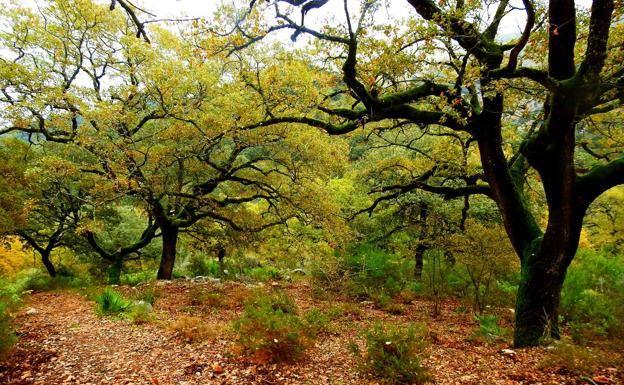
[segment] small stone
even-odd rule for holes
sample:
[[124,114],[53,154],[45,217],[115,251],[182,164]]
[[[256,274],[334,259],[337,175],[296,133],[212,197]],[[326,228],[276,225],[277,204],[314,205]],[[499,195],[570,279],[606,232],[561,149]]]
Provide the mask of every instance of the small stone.
[[39,311],[37,309],[33,308],[29,308],[26,312],[25,314],[29,315],[33,315],[38,313]]
[[212,369],[215,374],[219,374],[223,373],[223,369],[221,365],[217,364],[214,364],[212,368]]
[[513,357],[516,356],[516,352],[514,350],[508,349],[503,349],[499,352],[503,355],[509,356]]

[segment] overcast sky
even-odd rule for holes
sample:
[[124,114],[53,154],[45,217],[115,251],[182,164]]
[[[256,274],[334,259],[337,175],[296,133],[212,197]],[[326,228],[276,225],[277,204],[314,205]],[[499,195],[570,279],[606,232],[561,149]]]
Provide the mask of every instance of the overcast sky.
[[[196,17],[209,16],[219,4],[226,2],[233,4],[234,0],[140,0],[137,2],[144,5],[146,9],[154,12],[159,17]],[[390,18],[393,17],[404,17],[415,12],[406,0],[392,0],[387,2],[390,6],[385,8],[378,13],[378,17]],[[331,0],[322,8],[314,11],[308,21],[314,24],[319,23],[329,15],[343,15],[343,0]],[[513,12],[504,19],[499,32],[504,35],[519,33],[524,26],[524,12],[520,10]],[[577,0],[576,4],[582,7],[589,7],[591,4],[591,0]],[[523,8],[521,0],[512,0],[511,4],[519,8]],[[359,2],[352,0],[349,2],[356,6]],[[241,1],[236,1],[237,4],[241,4]],[[245,4],[249,1],[245,0]]]

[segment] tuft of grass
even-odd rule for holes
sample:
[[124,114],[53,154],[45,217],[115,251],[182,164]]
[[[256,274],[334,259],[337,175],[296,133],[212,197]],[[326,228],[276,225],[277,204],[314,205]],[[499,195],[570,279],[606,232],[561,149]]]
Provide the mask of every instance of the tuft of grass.
[[132,304],[127,312],[127,316],[130,321],[135,324],[143,324],[151,322],[153,319],[153,309],[151,304],[147,302],[143,301],[137,301]]
[[228,333],[227,325],[223,323],[207,323],[198,317],[183,315],[178,318],[170,324],[169,328],[173,331],[185,341],[189,343],[195,343],[209,340],[213,340]]
[[422,384],[430,378],[427,369],[420,364],[425,356],[425,351],[428,344],[426,339],[427,333],[425,324],[396,325],[386,326],[379,322],[362,333],[366,348],[363,352],[356,343],[351,343],[351,348],[356,357],[361,371],[385,384]]
[[106,288],[101,294],[96,297],[96,307],[98,314],[103,315],[114,315],[122,313],[127,310],[129,310],[131,303],[124,298],[120,293],[112,289]]

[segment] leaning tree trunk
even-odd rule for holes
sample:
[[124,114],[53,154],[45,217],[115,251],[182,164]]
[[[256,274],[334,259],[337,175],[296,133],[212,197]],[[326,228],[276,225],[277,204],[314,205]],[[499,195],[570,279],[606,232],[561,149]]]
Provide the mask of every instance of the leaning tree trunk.
[[51,254],[51,253],[46,251],[41,253],[41,258],[42,262],[46,269],[48,273],[51,277],[56,277],[57,273],[55,267],[50,258]]
[[173,271],[176,255],[177,243],[179,232],[178,228],[169,226],[169,227],[161,227],[162,237],[162,255],[159,269],[157,275],[157,279],[164,280],[168,280],[172,279]]

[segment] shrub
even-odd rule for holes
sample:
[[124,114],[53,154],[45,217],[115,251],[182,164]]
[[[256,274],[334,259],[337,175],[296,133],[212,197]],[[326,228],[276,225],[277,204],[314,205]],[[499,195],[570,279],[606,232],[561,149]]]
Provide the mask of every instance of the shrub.
[[224,335],[227,331],[226,325],[218,323],[208,324],[198,317],[183,315],[178,318],[170,325],[170,329],[172,330],[187,342],[192,343],[200,342],[214,339],[221,335]]
[[561,306],[560,312],[564,320],[570,327],[571,334],[577,342],[598,337],[624,337],[624,307],[620,304],[624,303],[624,255],[607,255],[588,250],[581,250],[568,270],[562,291]]
[[603,363],[599,356],[586,347],[575,345],[569,342],[559,341],[552,346],[545,357],[540,363],[540,367],[545,368],[549,368],[562,369],[573,373],[584,374],[590,373],[597,369],[597,367]]
[[258,294],[246,303],[242,317],[234,323],[234,329],[238,335],[238,341],[245,352],[262,361],[276,362],[281,361],[294,361],[300,358],[314,336],[311,330],[306,327],[306,322],[297,315],[297,309],[295,303],[284,293],[279,292],[266,295]]
[[226,307],[227,304],[221,292],[212,292],[208,291],[205,287],[200,286],[196,286],[191,288],[189,295],[190,299],[190,304],[194,306],[204,306],[214,308],[219,308]]
[[12,320],[8,312],[9,307],[5,302],[0,302],[0,357],[5,355],[12,347],[17,340],[17,336],[16,336],[12,326]]
[[308,328],[308,331],[311,335],[316,336],[322,333],[325,333],[329,331],[329,324],[332,318],[332,314],[328,312],[325,312],[319,309],[314,308],[305,313],[304,318],[305,323]]
[[137,301],[141,301],[153,306],[157,298],[161,295],[160,291],[159,291],[152,287],[146,287],[136,293],[134,297]]
[[348,252],[336,255],[334,260],[316,262],[311,268],[311,274],[314,284],[323,290],[343,290],[352,297],[359,299],[368,299],[382,296],[393,297],[408,286],[410,273],[409,262],[404,259],[368,244],[362,244],[351,248]]
[[421,384],[430,379],[427,371],[421,364],[427,344],[426,339],[426,327],[422,324],[400,325],[385,326],[377,322],[373,327],[365,331],[363,335],[365,342],[365,352],[362,352],[357,344],[352,344],[352,349],[359,363],[359,367],[362,371],[386,384]]
[[133,323],[138,324],[142,324],[150,322],[153,318],[153,314],[152,312],[153,308],[151,304],[147,302],[143,301],[137,301],[132,304],[129,308],[127,315],[128,319]]
[[208,258],[204,255],[196,254],[192,254],[187,260],[185,265],[183,269],[187,275],[194,277],[203,276],[209,276],[216,277],[220,276],[220,268],[218,262],[212,258]]
[[493,343],[497,341],[502,340],[509,336],[510,332],[507,328],[501,327],[498,322],[499,320],[498,316],[485,314],[483,315],[475,315],[475,320],[478,324],[478,325],[472,336],[473,339],[482,339],[489,343]]
[[282,280],[283,276],[282,272],[278,269],[274,267],[268,266],[270,267],[258,267],[252,268],[247,271],[247,275],[254,280],[262,282],[266,282],[272,280]]
[[131,273],[123,274],[121,277],[121,284],[123,285],[136,286],[142,283],[151,281],[155,279],[156,275],[155,271],[145,270],[147,271],[142,271]]
[[125,299],[121,294],[116,291],[109,288],[106,288],[101,294],[97,296],[95,300],[97,305],[97,312],[102,315],[110,315],[119,314],[127,310],[130,306],[130,302]]

